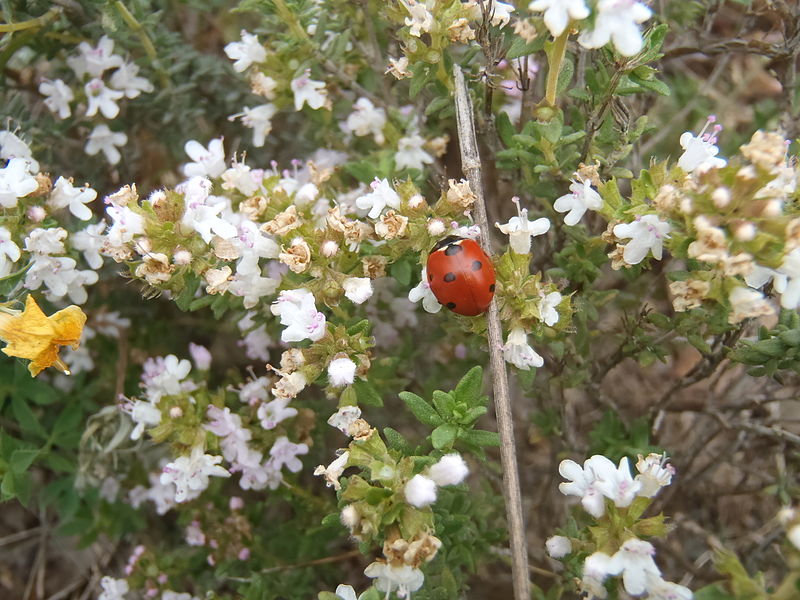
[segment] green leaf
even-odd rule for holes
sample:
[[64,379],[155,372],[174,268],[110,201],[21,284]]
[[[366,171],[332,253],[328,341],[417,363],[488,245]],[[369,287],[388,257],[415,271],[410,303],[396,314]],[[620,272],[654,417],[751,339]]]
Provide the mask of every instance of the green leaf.
[[428,116],[432,115],[446,107],[450,106],[452,102],[451,98],[448,96],[435,98],[425,109],[425,115]]
[[461,437],[467,443],[482,447],[492,446],[496,447],[500,445],[500,438],[498,433],[484,430],[471,430],[463,433]]
[[507,148],[513,145],[513,137],[516,133],[516,131],[510,120],[508,114],[504,112],[501,112],[497,115],[495,123],[497,131],[503,143]]
[[405,391],[398,394],[415,417],[422,423],[429,426],[435,427],[440,425],[444,422],[442,418],[434,409],[430,404],[420,397],[410,392]]
[[451,420],[452,415],[455,403],[451,394],[438,390],[434,390],[432,398],[433,404],[438,413],[446,420]]
[[699,589],[694,592],[694,600],[736,600],[736,598],[728,593],[718,584],[713,584]]
[[196,293],[200,285],[200,278],[193,273],[187,273],[184,279],[184,287],[176,297],[175,299],[175,303],[181,311],[189,311],[192,303],[195,298]]
[[357,396],[359,404],[381,407],[383,406],[383,400],[378,392],[371,383],[361,380],[356,380],[353,386]]
[[36,416],[26,402],[19,397],[13,397],[11,406],[14,417],[22,429],[26,433],[33,434],[43,439],[47,439],[47,434]]
[[401,260],[392,264],[390,268],[390,275],[403,286],[408,286],[411,282],[413,272],[413,268],[410,262],[406,260]]
[[442,450],[446,450],[451,448],[458,434],[458,427],[454,424],[446,423],[434,429],[431,435],[431,442],[435,449]]
[[385,427],[383,430],[384,437],[386,438],[387,446],[389,449],[398,451],[405,455],[410,454],[410,447],[406,439],[396,430],[390,427]]
[[471,406],[483,404],[481,395],[483,379],[483,371],[481,366],[475,366],[466,373],[458,383],[454,391],[456,401],[466,403]]
[[27,470],[36,458],[40,451],[37,449],[16,449],[10,457],[9,463],[12,470],[16,473],[21,473]]
[[562,64],[561,69],[558,75],[556,90],[557,95],[561,95],[567,88],[571,82],[573,77],[575,68],[573,61],[566,57]]

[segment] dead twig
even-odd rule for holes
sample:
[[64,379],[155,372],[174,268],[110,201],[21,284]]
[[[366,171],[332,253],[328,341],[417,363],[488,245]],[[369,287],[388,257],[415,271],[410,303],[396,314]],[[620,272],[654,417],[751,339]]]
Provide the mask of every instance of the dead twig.
[[[503,469],[503,485],[511,546],[512,575],[515,600],[526,600],[530,599],[527,550],[514,436],[513,422],[505,361],[502,352],[502,330],[496,302],[493,298],[487,313],[488,340],[493,386],[494,403],[501,444],[501,461]],[[456,113],[463,171],[475,196],[475,217],[481,231],[481,243],[488,256],[492,255],[489,226],[484,201],[481,165],[474,125],[474,116],[464,76],[457,64],[454,68]]]

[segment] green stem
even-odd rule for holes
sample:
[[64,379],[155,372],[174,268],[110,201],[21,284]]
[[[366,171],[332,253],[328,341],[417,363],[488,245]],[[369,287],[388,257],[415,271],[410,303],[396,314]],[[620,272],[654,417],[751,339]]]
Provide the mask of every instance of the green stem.
[[558,79],[565,56],[570,27],[568,25],[562,34],[555,39],[551,51],[547,54],[549,65],[546,87],[545,101],[551,106],[555,106],[557,93]]
[[47,13],[38,17],[28,20],[15,23],[0,24],[0,33],[9,33],[34,28],[40,27],[46,24],[61,12],[61,10],[58,6],[50,9]]
[[[125,22],[138,37],[148,57],[153,64],[158,64],[158,54],[153,43],[144,27],[129,10],[121,0],[115,0],[114,5]],[[157,68],[162,88],[169,88],[169,80],[165,72],[161,69]]]

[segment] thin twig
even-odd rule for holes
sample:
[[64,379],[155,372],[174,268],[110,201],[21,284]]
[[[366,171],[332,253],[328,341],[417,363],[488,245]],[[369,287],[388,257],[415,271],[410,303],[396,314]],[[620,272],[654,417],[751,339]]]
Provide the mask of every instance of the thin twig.
[[[325,557],[308,561],[272,567],[260,570],[256,573],[265,574],[314,566],[342,561],[362,555],[361,550],[355,549],[338,555]],[[231,581],[244,582],[251,582],[252,578],[239,577],[233,576],[228,576],[224,578]]]
[[[530,599],[527,550],[519,479],[509,389],[506,368],[502,350],[502,331],[496,302],[493,298],[487,313],[488,340],[493,386],[494,403],[501,445],[501,461],[503,469],[503,489],[505,498],[511,549],[513,586],[515,600],[526,600]],[[456,114],[463,171],[475,196],[475,216],[481,231],[481,243],[488,256],[492,255],[489,226],[484,202],[481,166],[474,126],[474,116],[464,76],[459,66],[454,65]]]

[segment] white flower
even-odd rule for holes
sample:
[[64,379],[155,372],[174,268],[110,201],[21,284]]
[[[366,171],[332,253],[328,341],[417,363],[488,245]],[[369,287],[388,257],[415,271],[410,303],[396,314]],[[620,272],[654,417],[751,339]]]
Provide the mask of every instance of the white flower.
[[376,144],[384,144],[383,129],[386,123],[386,114],[384,108],[376,108],[372,102],[367,98],[362,97],[354,104],[353,111],[348,117],[345,123],[345,128],[357,136],[364,136],[372,134]]
[[581,20],[587,18],[591,13],[583,0],[536,0],[530,3],[528,7],[530,11],[544,11],[544,22],[552,35],[556,37],[562,34],[571,20]]
[[356,364],[350,358],[344,357],[333,359],[329,364],[327,369],[330,386],[340,387],[352,384],[355,378]]
[[408,300],[414,303],[418,302],[422,299],[422,304],[425,311],[431,313],[437,313],[441,310],[442,306],[437,300],[430,287],[427,276],[427,268],[423,268],[422,270],[420,283],[409,291]]
[[787,537],[792,544],[798,549],[800,549],[800,525],[795,525],[789,529],[787,533]]
[[254,94],[262,96],[269,100],[275,99],[275,90],[278,84],[273,78],[268,76],[261,72],[257,72],[253,74],[252,73],[250,78],[251,90]]
[[63,240],[67,238],[68,233],[64,228],[37,228],[31,231],[26,237],[24,241],[26,251],[42,255],[48,255],[64,253],[65,251]]
[[30,173],[37,173],[39,169],[39,163],[33,159],[32,152],[29,146],[21,139],[9,130],[2,130],[0,133],[0,159],[8,160],[14,158],[18,158],[25,159],[28,163]]
[[420,589],[424,582],[424,576],[421,570],[417,569],[405,564],[399,567],[392,566],[386,563],[377,561],[372,563],[364,570],[364,574],[371,578],[376,579],[375,584],[375,588],[382,592],[386,592],[387,597],[394,591],[399,598],[410,598],[411,593]]
[[189,345],[189,352],[196,369],[200,371],[208,371],[212,361],[212,356],[207,347],[190,342]]
[[129,585],[125,579],[115,579],[109,576],[104,576],[100,581],[102,591],[96,600],[124,600],[125,597],[129,590]]
[[112,132],[106,124],[100,124],[95,127],[88,137],[84,150],[88,155],[93,156],[102,151],[108,163],[113,165],[118,163],[121,159],[121,155],[117,148],[127,144],[128,138],[126,134],[122,132]]
[[515,7],[510,3],[506,3],[494,0],[492,7],[491,24],[501,28],[506,26],[509,22],[511,17],[511,13],[515,12]]
[[192,382],[183,382],[191,370],[191,363],[185,359],[179,359],[174,355],[170,354],[165,357],[148,358],[143,365],[142,383],[148,398],[151,402],[156,403],[164,396],[177,395]]
[[555,559],[561,559],[572,551],[571,541],[567,537],[556,535],[547,539],[545,543],[547,552],[549,556]]
[[96,78],[88,82],[84,87],[88,102],[86,117],[96,116],[98,109],[106,119],[114,119],[119,113],[119,108],[116,101],[124,97],[124,93],[107,87],[102,79]]
[[564,223],[569,226],[576,225],[581,219],[587,210],[599,210],[603,205],[603,201],[600,195],[591,187],[591,183],[588,179],[580,183],[573,180],[570,186],[571,194],[567,194],[558,198],[554,204],[554,209],[558,212],[562,213],[567,212],[564,218]]
[[267,54],[265,48],[258,40],[257,36],[241,30],[241,42],[231,42],[224,47],[224,50],[229,59],[235,61],[233,65],[234,70],[240,73],[244,71],[253,64],[261,63],[265,61]]
[[544,359],[527,343],[527,335],[523,328],[517,326],[509,332],[506,343],[503,347],[504,359],[518,368],[522,370],[529,370],[531,366],[538,368],[544,365]]
[[433,16],[428,10],[425,3],[421,3],[416,0],[404,0],[403,4],[409,12],[410,16],[405,18],[405,25],[411,28],[409,32],[412,36],[419,37],[424,33],[430,32],[433,22]]
[[78,47],[80,55],[68,58],[67,63],[73,70],[76,74],[78,78],[83,78],[85,74],[93,78],[100,77],[106,70],[118,67],[123,63],[122,57],[113,53],[114,43],[110,38],[104,35],[98,42],[97,47],[93,47],[87,42],[81,42]]
[[153,404],[149,402],[140,400],[136,400],[130,403],[126,403],[122,408],[128,414],[136,425],[130,435],[130,440],[138,440],[142,435],[146,427],[152,427],[160,424],[162,417],[161,411]]
[[182,168],[184,175],[188,178],[196,176],[205,176],[213,178],[222,174],[226,169],[223,142],[223,138],[217,138],[210,141],[208,147],[204,147],[198,142],[194,140],[187,141],[184,147],[185,152],[194,162],[185,164]]
[[716,117],[711,114],[702,130],[695,136],[690,132],[684,132],[680,138],[680,144],[684,151],[678,160],[678,166],[688,173],[696,171],[701,173],[711,168],[720,168],[726,165],[727,161],[716,156],[720,150],[716,147],[717,135],[722,129],[721,125],[715,124],[710,133],[706,133],[708,126],[716,121]]
[[639,25],[650,18],[652,11],[645,5],[634,0],[599,0],[593,30],[583,30],[578,40],[581,45],[590,49],[599,48],[612,41],[617,51],[623,56],[632,56],[638,53],[642,48],[643,42]]
[[87,225],[85,229],[77,231],[70,236],[70,240],[74,249],[83,252],[83,258],[92,269],[98,269],[103,266],[103,257],[99,255],[105,241],[103,234],[107,225],[105,221],[101,221],[92,225]]
[[257,224],[248,219],[241,222],[238,227],[238,236],[232,239],[241,256],[236,268],[237,274],[245,276],[260,276],[262,272],[259,263],[259,258],[275,258],[279,255],[280,249],[276,242],[262,233]]
[[504,224],[495,223],[502,233],[509,235],[509,239],[512,250],[518,254],[526,254],[530,252],[531,246],[531,238],[546,233],[550,227],[550,221],[546,218],[541,218],[534,221],[528,221],[528,209],[521,209],[519,202],[519,198],[515,197],[511,199],[517,205],[518,215],[509,219],[508,223]]
[[316,310],[314,295],[304,288],[292,290],[285,290],[280,293],[277,300],[271,306],[271,312],[280,318],[280,323],[286,327],[281,334],[281,340],[287,343],[309,339],[313,341],[319,341],[326,333],[326,319],[324,314]]
[[164,466],[160,479],[161,484],[173,483],[175,487],[175,501],[179,503],[186,501],[189,497],[190,490],[197,492],[204,490],[209,486],[209,476],[229,477],[230,473],[218,464],[222,461],[222,456],[214,456],[206,454],[201,446],[194,446],[190,456],[182,456]]
[[640,482],[641,488],[637,495],[650,498],[655,496],[661,488],[670,485],[672,477],[676,471],[672,465],[666,463],[666,455],[651,453],[646,458],[638,454],[638,460],[635,466],[639,473],[636,477],[636,481]]
[[0,278],[8,275],[11,269],[11,264],[15,263],[20,258],[21,254],[19,247],[13,240],[9,231],[0,225]]
[[601,455],[594,455],[585,461],[583,468],[572,460],[565,460],[560,463],[559,468],[560,475],[570,481],[559,483],[559,490],[565,495],[571,495],[581,497],[581,503],[584,509],[596,518],[602,517],[605,511],[604,496],[614,501],[616,506],[621,507],[629,506],[639,491],[641,483],[632,479],[628,466],[627,457],[623,458],[617,467],[607,458]]
[[404,488],[404,497],[408,503],[417,508],[423,508],[431,504],[436,501],[437,497],[435,481],[421,474],[415,474],[406,484]]
[[786,289],[788,282],[788,276],[777,271],[777,270],[762,266],[754,263],[752,269],[744,278],[748,286],[758,289],[761,288],[772,280],[773,289],[777,292],[782,294]]
[[640,263],[650,251],[656,260],[661,260],[663,252],[663,239],[668,237],[671,228],[668,222],[660,220],[658,216],[650,214],[649,215],[637,216],[635,222],[617,224],[613,229],[614,235],[621,239],[632,239],[624,246],[623,257],[626,263],[633,265]]
[[29,172],[29,163],[23,158],[11,158],[6,166],[0,169],[0,207],[7,208],[12,208],[16,206],[18,199],[28,195],[38,189],[38,184],[36,180]]
[[337,586],[335,593],[336,597],[342,600],[357,600],[356,593],[353,587],[349,585],[341,584]]
[[334,487],[335,491],[341,489],[341,484],[339,483],[339,479],[347,465],[350,456],[349,451],[345,451],[327,467],[320,465],[315,469],[314,474],[316,477],[321,475],[325,477],[327,487]]
[[[785,289],[783,289],[781,299],[781,306],[786,309],[795,309],[800,303],[800,247],[785,256],[781,264],[777,269],[778,273],[786,278]],[[776,284],[776,291],[780,291]]]
[[262,427],[266,430],[274,429],[279,423],[288,418],[296,416],[298,412],[296,408],[288,407],[288,403],[292,400],[289,398],[282,398],[278,397],[268,403],[264,403],[260,404],[257,411],[257,415]]
[[[774,313],[773,307],[760,291],[749,288],[738,286],[731,291],[729,295],[729,301],[731,305],[731,313],[729,316],[729,323],[734,324],[748,318],[770,315]],[[792,299],[785,293],[782,297],[782,303],[785,298]],[[797,293],[798,299],[800,299],[800,293]]]
[[663,580],[659,575],[647,572],[647,600],[692,600],[693,594],[691,590],[681,585]]
[[237,227],[217,216],[226,208],[224,202],[213,205],[207,204],[211,198],[208,194],[211,188],[211,181],[201,176],[194,176],[174,189],[185,196],[186,208],[180,223],[197,231],[205,242],[209,244],[215,234],[224,239],[232,239],[238,232]]
[[280,469],[285,465],[288,470],[294,473],[300,472],[303,463],[297,458],[297,455],[304,455],[308,453],[308,447],[305,443],[297,444],[290,442],[286,436],[280,436],[274,443],[270,451],[270,455],[276,469]]
[[[244,275],[238,272],[230,284],[229,291],[233,294],[242,297],[244,308],[249,309],[255,307],[263,297],[273,295],[280,281],[269,277],[264,277],[259,273]],[[250,333],[244,340],[246,346],[250,347]],[[248,351],[248,356],[256,360],[251,351]],[[265,356],[264,360],[268,360]]]
[[310,71],[306,70],[305,74],[293,80],[290,85],[292,91],[294,95],[294,104],[297,111],[301,110],[304,104],[315,110],[322,108],[327,99],[327,93],[324,82],[310,79],[309,75]]
[[469,472],[468,466],[459,453],[452,453],[444,456],[436,463],[429,468],[428,473],[428,477],[434,481],[438,486],[457,485],[464,481]]
[[610,575],[622,574],[625,590],[630,594],[635,596],[643,594],[647,589],[648,579],[654,576],[660,578],[660,571],[654,561],[655,548],[648,542],[635,538],[630,538],[623,543],[621,547],[612,557],[608,557],[602,553],[596,553],[591,556],[596,556],[595,562],[599,570],[603,570]]
[[39,93],[46,97],[44,103],[50,111],[57,114],[60,119],[65,119],[71,115],[70,103],[74,98],[74,94],[71,88],[64,83],[62,79],[51,80],[45,79],[40,84],[38,89]]
[[332,426],[340,430],[343,434],[348,435],[350,427],[353,423],[361,417],[361,409],[357,406],[350,405],[341,407],[328,419],[327,423]]
[[627,457],[623,457],[616,468],[610,460],[600,455],[596,455],[587,460],[588,468],[592,470],[594,478],[594,485],[605,497],[611,499],[617,507],[626,507],[630,505],[637,495],[642,485],[640,481],[636,481],[632,478]]
[[121,246],[132,241],[135,236],[144,234],[144,220],[142,216],[134,212],[126,206],[120,206],[110,205],[106,208],[106,212],[111,218],[113,222],[107,234],[108,243],[115,247]]
[[92,212],[86,204],[94,200],[97,196],[97,192],[90,187],[75,188],[71,181],[61,176],[56,181],[49,197],[48,203],[50,207],[57,210],[62,208],[69,207],[70,212],[76,217],[82,220],[88,220],[92,217]]
[[349,277],[343,281],[342,285],[344,290],[344,295],[355,304],[361,304],[371,297],[373,293],[372,283],[369,277]]
[[419,169],[423,169],[424,165],[434,163],[433,157],[424,150],[425,139],[417,134],[401,138],[398,142],[398,150],[395,154],[395,166],[398,171],[408,168]]
[[127,98],[132,99],[138,97],[142,92],[149,93],[153,91],[154,87],[150,81],[143,77],[138,77],[139,68],[135,63],[122,63],[112,75],[109,83],[115,88],[122,91]]
[[562,300],[562,295],[558,292],[551,292],[542,297],[540,305],[540,312],[541,318],[545,323],[546,325],[551,326],[558,322],[560,316],[557,309]]
[[230,116],[228,120],[233,120],[236,118],[241,118],[242,124],[246,127],[253,129],[253,145],[256,147],[261,147],[265,144],[266,136],[272,131],[272,117],[276,114],[277,110],[276,106],[271,103],[266,103],[252,108],[248,107],[244,107],[242,112]]
[[398,194],[390,185],[387,179],[376,179],[370,185],[372,191],[357,198],[355,202],[357,207],[362,210],[369,210],[368,216],[373,219],[377,219],[385,207],[399,209],[401,200]]

